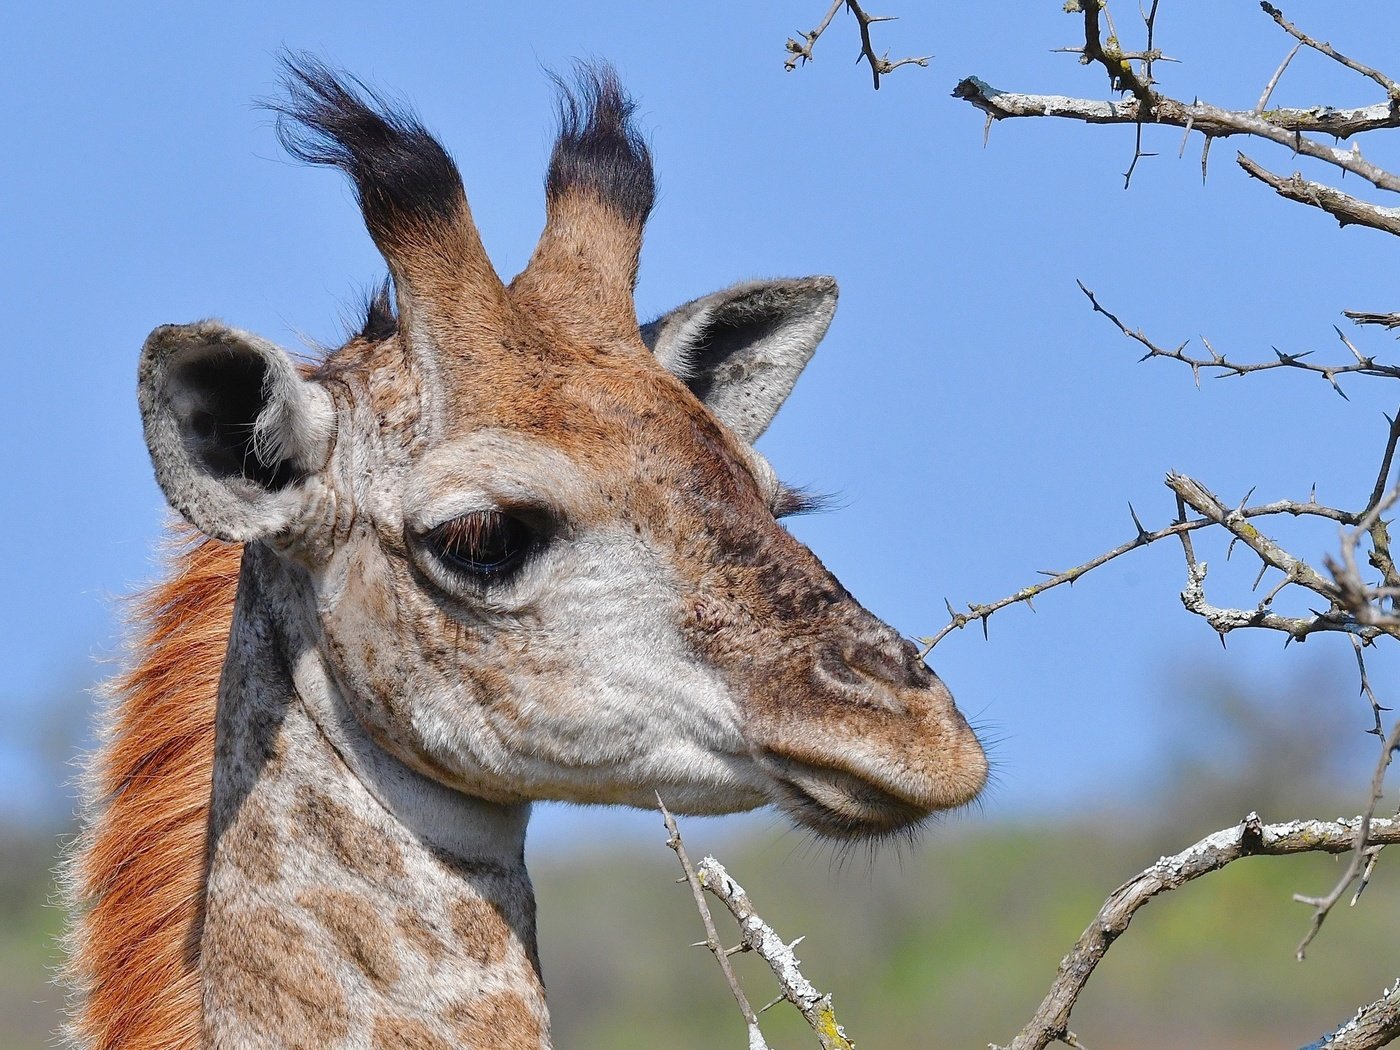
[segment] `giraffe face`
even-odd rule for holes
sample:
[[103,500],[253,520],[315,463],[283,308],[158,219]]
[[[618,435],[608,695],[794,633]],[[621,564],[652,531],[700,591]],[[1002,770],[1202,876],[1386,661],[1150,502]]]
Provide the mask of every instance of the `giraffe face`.
[[[652,806],[657,792],[676,811],[715,813],[778,804],[797,822],[827,836],[856,837],[895,831],[975,797],[986,777],[986,757],[947,690],[894,630],[863,609],[778,520],[795,502],[752,445],[784,401],[835,312],[836,288],[829,278],[746,283],[695,301],[639,328],[630,296],[642,223],[650,203],[650,161],[625,124],[628,106],[610,83],[594,83],[561,138],[549,176],[549,222],[528,268],[506,287],[486,262],[451,163],[420,141],[427,133],[347,105],[308,74],[296,120],[335,144],[331,157],[356,177],[368,225],[394,273],[397,307],[306,376],[269,343],[210,323],[156,330],[142,358],[142,406],[156,470],[172,503],[207,533],[276,548],[287,571],[305,579],[306,607],[296,611],[353,714],[379,746],[424,775],[474,796],[502,802],[543,799]],[[419,181],[374,169],[385,128],[404,137],[392,159],[423,153]]]

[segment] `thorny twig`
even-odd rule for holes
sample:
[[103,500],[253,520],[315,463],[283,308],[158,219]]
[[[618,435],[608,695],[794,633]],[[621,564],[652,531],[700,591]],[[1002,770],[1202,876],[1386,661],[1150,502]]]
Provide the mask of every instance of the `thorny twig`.
[[871,40],[870,26],[876,23],[894,20],[894,16],[878,16],[867,14],[856,0],[835,0],[815,29],[800,33],[801,39],[788,38],[785,45],[790,55],[783,65],[788,72],[813,59],[813,48],[842,6],[846,7],[856,19],[861,39],[861,48],[857,61],[865,60],[870,65],[874,89],[879,90],[881,76],[905,65],[927,66],[933,55],[913,56],[891,61],[888,54],[878,55]]
[[[1112,27],[1106,41],[1101,34],[1100,13],[1107,19],[1107,4],[1100,0],[1080,0],[1066,9],[1082,12],[1084,44],[1078,51],[1083,62],[1103,65],[1113,89],[1127,92],[1131,97],[1115,101],[1099,101],[1060,96],[999,91],[977,77],[967,77],[954,88],[954,96],[970,102],[992,121],[1015,117],[1060,117],[1102,124],[1132,124],[1135,129],[1134,156],[1125,177],[1125,186],[1141,157],[1154,155],[1143,150],[1143,126],[1153,123],[1177,127],[1203,135],[1202,175],[1212,140],[1242,134],[1277,143],[1292,153],[1323,161],[1387,190],[1400,193],[1400,176],[1367,161],[1356,144],[1345,150],[1308,136],[1315,134],[1344,138],[1379,129],[1400,127],[1400,89],[1391,78],[1348,57],[1290,25],[1273,5],[1262,3],[1262,9],[1298,41],[1297,47],[1307,46],[1383,87],[1388,95],[1384,103],[1349,109],[1320,106],[1303,109],[1264,109],[1293,54],[1278,67],[1253,110],[1230,110],[1194,99],[1190,104],[1157,91],[1151,65],[1162,58],[1153,38],[1157,3],[1143,13],[1148,46],[1139,51],[1125,50]],[[1298,175],[1279,177],[1241,153],[1237,159],[1246,172],[1288,198],[1330,213],[1343,225],[1364,225],[1400,235],[1400,209],[1374,205]]]
[[676,854],[690,886],[707,935],[706,940],[699,943],[710,950],[721,968],[746,1024],[749,1050],[767,1050],[767,1045],[758,1025],[757,1016],[745,995],[729,963],[729,953],[722,948],[702,890],[702,885],[686,853],[674,818],[658,794],[657,799],[668,835],[667,844]]
[[1359,325],[1377,325],[1389,329],[1400,327],[1400,313],[1380,313],[1348,310],[1343,311],[1344,315]]
[[1357,1011],[1355,1016],[1337,1029],[1302,1050],[1365,1050],[1386,1045],[1400,1035],[1400,978],[1386,988],[1381,998]]
[[1152,120],[1157,94],[1153,91],[1152,62],[1160,57],[1153,47],[1158,0],[1154,0],[1144,16],[1147,41],[1145,50],[1137,56],[1142,68],[1140,74],[1134,69],[1132,56],[1122,50],[1119,39],[1110,22],[1110,35],[1107,46],[1101,41],[1099,26],[1100,11],[1108,19],[1107,5],[1101,0],[1081,0],[1085,41],[1081,61],[1098,63],[1104,66],[1114,89],[1131,92],[1138,104],[1139,119],[1135,123],[1134,155],[1124,176],[1125,188],[1129,185],[1139,160],[1152,155],[1143,151],[1143,123]]
[[[765,1045],[754,1015],[727,962],[728,956],[738,951],[752,951],[767,962],[778,981],[781,995],[772,1005],[785,999],[795,1006],[816,1034],[823,1050],[855,1050],[853,1045],[836,1019],[829,994],[821,994],[802,974],[793,949],[802,937],[788,944],[757,913],[744,890],[714,857],[707,856],[696,866],[692,866],[684,849],[676,822],[662,802],[661,808],[668,833],[667,845],[677,853],[706,928],[708,940],[702,943],[714,953],[722,968],[748,1025],[751,1050]],[[704,898],[704,892],[709,892],[724,905],[740,926],[741,944],[728,950],[720,948],[712,917]]]
[[1274,189],[1279,195],[1289,200],[1319,208],[1336,218],[1340,226],[1357,225],[1375,229],[1394,235],[1400,235],[1400,208],[1373,205],[1327,185],[1306,179],[1299,172],[1287,177],[1273,173],[1241,152],[1237,154],[1236,161],[1246,173]]
[[[1176,520],[1163,528],[1147,531],[1131,508],[1136,537],[1065,572],[1043,572],[1049,578],[989,604],[970,603],[967,612],[958,612],[949,604],[950,622],[936,634],[923,640],[926,654],[952,631],[981,620],[985,634],[988,616],[1004,607],[1031,600],[1053,587],[1074,582],[1088,572],[1135,549],[1174,535],[1183,539],[1189,579],[1181,597],[1188,609],[1206,619],[1221,635],[1241,627],[1261,627],[1284,632],[1294,641],[1318,631],[1342,631],[1368,643],[1383,633],[1400,637],[1400,616],[1394,604],[1400,599],[1400,576],[1389,554],[1388,522],[1381,515],[1400,498],[1400,489],[1385,496],[1400,435],[1400,411],[1389,422],[1387,443],[1373,489],[1363,510],[1354,512],[1318,503],[1314,492],[1306,502],[1281,500],[1261,505],[1230,507],[1197,480],[1174,472],[1167,475],[1166,484],[1175,493],[1180,511]],[[1125,336],[1146,349],[1140,360],[1164,358],[1188,365],[1198,386],[1203,369],[1225,377],[1284,367],[1319,375],[1344,397],[1337,376],[1353,374],[1400,379],[1400,368],[1383,364],[1364,354],[1338,330],[1338,335],[1353,357],[1353,362],[1325,364],[1306,360],[1312,352],[1286,353],[1275,350],[1275,361],[1241,362],[1229,359],[1204,340],[1209,357],[1194,357],[1186,352],[1187,342],[1172,348],[1163,347],[1104,307],[1090,289],[1078,282],[1095,312],[1103,315]],[[1216,524],[1255,552],[1264,568],[1277,570],[1284,576],[1254,609],[1222,609],[1206,603],[1202,588],[1207,566],[1197,561],[1186,539],[1189,533]],[[1323,517],[1343,526],[1340,562],[1325,561],[1331,580],[1260,532],[1250,519],[1279,515]],[[1327,607],[1308,616],[1288,617],[1273,611],[1273,600],[1286,586],[1304,587],[1326,601]],[[1356,548],[1363,535],[1370,540],[1369,564],[1383,574],[1380,587],[1363,583],[1356,562]],[[1187,517],[1187,507],[1200,517]]]
[[[1252,812],[1240,825],[1215,832],[1173,856],[1164,857],[1113,892],[1060,965],[1056,979],[1030,1021],[1004,1050],[1041,1050],[1067,1035],[1070,1013],[1089,979],[1113,942],[1127,929],[1135,913],[1156,895],[1174,889],[1246,856],[1275,856],[1309,852],[1342,853],[1352,849],[1362,817],[1335,821],[1297,821],[1266,825]],[[1400,820],[1371,820],[1369,841],[1376,844],[1400,843]],[[1400,997],[1377,1011],[1387,1011],[1390,1025],[1400,1020]],[[1334,1045],[1379,1046],[1378,1042]]]
[[[1318,631],[1340,631],[1350,635],[1357,660],[1362,692],[1371,707],[1374,725],[1370,732],[1383,739],[1366,806],[1356,825],[1349,864],[1330,892],[1322,897],[1296,896],[1315,909],[1309,927],[1297,950],[1300,959],[1332,908],[1354,882],[1359,884],[1353,902],[1365,887],[1382,847],[1368,834],[1375,808],[1383,793],[1385,773],[1400,742],[1400,721],[1385,735],[1381,707],[1366,672],[1363,648],[1382,634],[1400,637],[1400,620],[1394,604],[1400,597],[1400,580],[1390,556],[1385,513],[1400,500],[1400,488],[1388,488],[1400,435],[1400,411],[1390,423],[1384,453],[1364,509],[1354,512],[1319,504],[1314,495],[1305,503],[1283,501],[1254,507],[1230,506],[1195,479],[1173,472],[1165,479],[1176,498],[1177,520],[1164,528],[1148,532],[1133,512],[1136,538],[1074,569],[990,605],[972,605],[966,614],[950,610],[953,620],[928,643],[925,653],[952,630],[981,619],[1010,604],[1025,601],[1051,586],[1076,580],[1086,572],[1129,551],[1175,534],[1182,541],[1188,580],[1181,596],[1186,608],[1207,621],[1221,635],[1246,626],[1285,632],[1289,640],[1301,640]],[[1197,559],[1189,534],[1215,525],[1252,550],[1261,562],[1260,578],[1270,568],[1283,576],[1253,610],[1220,608],[1207,603],[1203,588],[1208,566]],[[1210,358],[1194,358],[1185,352],[1186,343],[1170,349],[1159,346],[1141,331],[1129,328],[1080,283],[1095,312],[1104,315],[1122,334],[1147,349],[1141,360],[1159,356],[1187,364],[1199,386],[1201,370],[1214,370],[1218,376],[1237,375],[1273,368],[1292,368],[1321,375],[1340,393],[1336,375],[1350,372],[1400,379],[1400,371],[1374,362],[1339,331],[1338,335],[1356,362],[1342,365],[1324,365],[1302,360],[1307,355],[1275,353],[1278,360],[1254,364],[1231,361],[1206,343]],[[1283,513],[1327,518],[1341,525],[1340,557],[1323,559],[1331,580],[1266,535],[1250,520]],[[1291,585],[1301,587],[1324,599],[1327,607],[1304,616],[1287,616],[1271,608],[1276,595]],[[1363,582],[1355,553],[1364,536],[1371,541],[1370,565],[1383,573],[1379,587]]]
[[1329,43],[1319,41],[1299,30],[1285,19],[1281,11],[1270,3],[1261,2],[1261,9],[1302,45],[1309,47],[1362,75],[1373,80],[1385,90],[1392,101],[1400,103],[1400,84],[1374,69],[1351,59],[1332,48]]
[[1343,399],[1347,397],[1336,380],[1338,376],[1355,373],[1369,376],[1400,379],[1400,366],[1389,365],[1376,361],[1374,357],[1361,354],[1337,328],[1337,334],[1356,360],[1340,364],[1321,364],[1308,360],[1314,351],[1287,353],[1274,349],[1275,361],[1241,362],[1231,360],[1216,351],[1209,341],[1203,340],[1208,357],[1193,357],[1185,352],[1190,340],[1182,342],[1174,348],[1163,347],[1147,337],[1140,329],[1130,329],[1113,313],[1101,305],[1096,296],[1082,281],[1077,281],[1078,286],[1089,300],[1095,312],[1103,315],[1125,336],[1140,344],[1146,351],[1140,359],[1161,358],[1179,361],[1189,367],[1199,388],[1202,370],[1214,370],[1218,377],[1235,376],[1283,368],[1300,370],[1322,376]]
[[1354,881],[1361,877],[1362,882],[1352,900],[1353,906],[1364,889],[1372,867],[1384,843],[1378,841],[1372,833],[1375,809],[1383,795],[1385,774],[1395,752],[1400,746],[1400,719],[1381,745],[1381,753],[1373,774],[1367,808],[1358,819],[1348,865],[1330,892],[1319,898],[1295,893],[1294,900],[1312,906],[1314,910],[1309,927],[1296,950],[1296,956],[1301,962],[1308,946],[1316,936],[1328,914]]
[[[1039,570],[1048,579],[1023,588],[1010,595],[986,604],[970,603],[966,612],[959,612],[947,601],[951,620],[934,635],[918,639],[926,646],[921,653],[925,657],[951,632],[980,621],[986,635],[988,618],[994,613],[1013,604],[1024,603],[1030,605],[1035,598],[1052,589],[1065,584],[1072,584],[1092,570],[1135,550],[1172,536],[1180,536],[1218,523],[1208,518],[1183,518],[1157,530],[1147,531],[1137,519],[1130,505],[1129,509],[1138,530],[1133,538],[1079,565],[1065,571]],[[1283,514],[1294,516],[1316,516],[1344,522],[1355,520],[1349,514],[1317,503],[1279,500],[1272,503],[1240,508],[1235,512],[1244,518]]]

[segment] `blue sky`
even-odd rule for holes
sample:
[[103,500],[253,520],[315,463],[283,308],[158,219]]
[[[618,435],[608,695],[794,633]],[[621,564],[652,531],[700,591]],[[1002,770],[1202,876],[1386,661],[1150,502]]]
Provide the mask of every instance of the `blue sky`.
[[[1150,158],[1123,192],[1132,131],[1036,120],[997,125],[984,149],[981,115],[948,94],[969,73],[1002,88],[1104,97],[1100,74],[1048,49],[1075,42],[1077,23],[1055,3],[887,4],[903,20],[877,29],[882,47],[936,55],[928,70],[900,69],[877,94],[854,58],[855,29],[842,14],[805,70],[783,73],[784,37],[819,20],[824,1],[756,5],[462,4],[265,4],[25,5],[9,14],[12,47],[2,72],[10,141],[1,170],[9,389],[1,636],[7,673],[0,688],[0,811],[31,812],[63,797],[30,759],[47,708],[103,672],[93,660],[119,653],[115,598],[149,578],[165,512],[142,444],[133,390],[137,349],[152,326],[213,315],[291,346],[337,343],[357,298],[384,270],[337,176],[289,163],[253,99],[275,92],[277,50],[313,50],[413,104],[459,160],[486,244],[505,275],[522,267],[543,222],[542,174],[553,125],[547,70],[587,56],[612,60],[635,95],[656,156],[661,194],[643,255],[639,308],[645,316],[743,277],[832,273],[841,281],[842,302],[830,335],[762,446],[785,479],[838,494],[840,510],[792,524],[856,595],[911,636],[932,633],[946,621],[943,599],[988,601],[1130,538],[1129,500],[1150,527],[1172,515],[1165,470],[1192,473],[1228,499],[1306,497],[1355,506],[1370,487],[1393,394],[1377,380],[1348,382],[1349,404],[1316,378],[1278,373],[1192,385],[1188,371],[1137,356],[1075,290],[1077,276],[1123,317],[1168,344],[1201,334],[1239,358],[1337,346],[1331,326],[1343,308],[1396,310],[1393,243],[1279,199],[1236,169],[1232,143],[1217,142],[1204,188],[1194,139],[1178,160],[1179,131],[1149,129]],[[1322,703],[1363,727],[1346,642],[1322,637],[1282,654],[1278,637],[1233,635],[1228,651],[1180,606],[1180,549],[1162,544],[993,621],[989,643],[973,630],[950,636],[931,658],[966,710],[997,738],[998,783],[981,816],[1025,816],[1148,797],[1164,726],[1195,675],[1229,674],[1274,691],[1324,669]],[[1166,91],[1248,108],[1291,42],[1252,4],[1165,3],[1158,40],[1181,64],[1158,67]],[[1362,59],[1384,64],[1400,26],[1394,4],[1293,2],[1287,15]],[[1358,105],[1378,100],[1374,86],[1304,53],[1283,80],[1276,103]],[[1223,564],[1223,544],[1202,541],[1216,604],[1246,603],[1254,566]],[[1314,557],[1336,545],[1334,529],[1277,529]],[[1248,153],[1283,173],[1296,166],[1285,152],[1249,142]],[[617,818],[553,815],[543,830],[597,826]],[[1395,143],[1366,142],[1368,157],[1397,165]],[[1388,336],[1358,334],[1376,354],[1394,352]],[[1379,684],[1393,681],[1394,661],[1379,661]]]

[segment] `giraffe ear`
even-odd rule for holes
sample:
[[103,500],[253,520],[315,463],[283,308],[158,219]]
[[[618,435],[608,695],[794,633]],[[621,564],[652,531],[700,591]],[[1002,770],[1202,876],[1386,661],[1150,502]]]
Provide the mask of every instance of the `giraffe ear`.
[[163,326],[152,332],[142,350],[138,381],[138,394],[146,438],[158,481],[170,503],[201,531],[225,541],[249,541],[281,533],[293,525],[305,503],[305,480],[323,466],[329,453],[334,424],[332,400],[321,386],[303,378],[288,353],[259,337],[209,321]]
[[642,339],[666,368],[686,382],[699,399],[739,436],[751,443],[765,431],[825,333],[835,311],[838,292],[834,277],[817,276],[798,279],[745,282],[688,303],[641,327]]

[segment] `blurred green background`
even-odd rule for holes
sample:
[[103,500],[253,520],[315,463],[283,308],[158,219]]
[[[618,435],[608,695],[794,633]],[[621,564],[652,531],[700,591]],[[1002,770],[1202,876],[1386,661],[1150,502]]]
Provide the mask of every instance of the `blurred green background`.
[[[1369,757],[1368,739],[1328,715],[1315,699],[1322,683],[1305,677],[1285,692],[1259,693],[1232,682],[1179,682],[1160,729],[1158,768],[1144,771],[1149,801],[1106,799],[1101,811],[1029,824],[970,813],[928,830],[917,844],[844,854],[787,829],[779,819],[682,821],[682,830],[694,858],[713,851],[744,885],[766,919],[786,937],[807,936],[797,950],[809,979],[834,994],[838,1017],[861,1048],[974,1047],[1008,1040],[1032,1014],[1063,956],[1112,889],[1157,859],[1257,808],[1266,820],[1354,813]],[[1310,914],[1291,894],[1325,892],[1342,868],[1336,858],[1249,858],[1148,904],[1099,967],[1071,1024],[1088,1046],[1243,1048],[1303,1045],[1340,1023],[1390,981],[1400,935],[1400,869],[1385,856],[1358,907],[1336,909],[1301,964],[1292,955]],[[540,902],[541,945],[558,1046],[580,1049],[742,1047],[744,1029],[716,966],[706,951],[689,946],[704,935],[657,816],[655,830],[595,844],[531,841],[531,864]],[[59,843],[71,830],[37,821],[0,828],[0,1050],[34,1050],[52,1043],[61,997],[50,981],[62,921],[51,873]],[[70,774],[65,760],[83,729],[85,703],[79,693],[52,706],[52,720],[32,743],[58,780]],[[817,1045],[795,1012],[782,1004],[765,1015],[765,1030],[775,1048]],[[761,960],[737,956],[736,967],[756,1006],[777,994]],[[725,936],[734,932],[723,912],[716,917]]]

